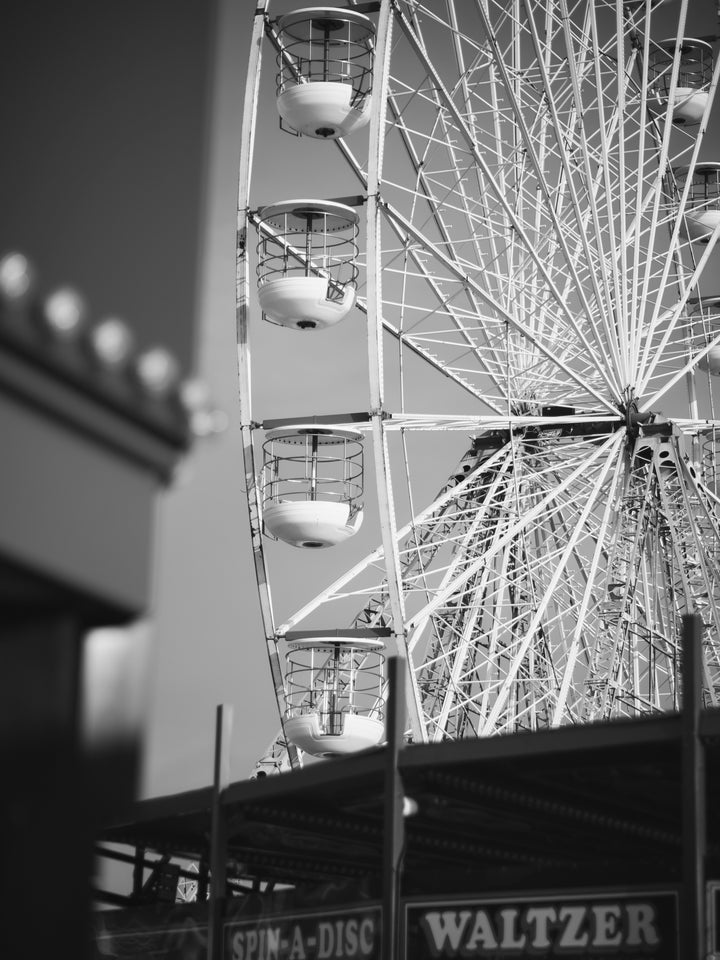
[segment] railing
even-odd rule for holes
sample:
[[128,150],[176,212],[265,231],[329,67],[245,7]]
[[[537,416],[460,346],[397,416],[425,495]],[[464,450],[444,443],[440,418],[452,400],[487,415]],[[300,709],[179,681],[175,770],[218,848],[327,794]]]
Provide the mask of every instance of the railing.
[[288,654],[288,668],[286,676],[287,719],[308,715],[317,715],[323,733],[329,735],[342,734],[344,717],[349,714],[371,716],[379,721],[383,719],[384,656],[382,651],[338,644],[331,646],[304,646],[291,649]]
[[277,445],[288,446],[287,441],[271,439],[263,444],[264,462],[261,489],[263,501],[327,501],[355,503],[363,496],[364,456],[362,444],[354,440],[339,440],[331,452],[322,452],[325,445],[310,433],[305,439],[304,447],[296,453],[278,452]]
[[[274,234],[263,230],[260,222],[260,236],[257,247],[258,261],[256,271],[258,285],[280,278],[289,277],[322,277],[328,280],[327,300],[342,300],[348,285],[356,287],[359,271],[357,263],[359,249],[356,240],[358,227],[353,227],[351,236],[340,234],[334,222],[338,220],[332,213],[319,214],[314,212],[312,227],[308,223],[305,232],[285,214],[281,228]],[[322,216],[321,230],[316,227],[316,222]]]

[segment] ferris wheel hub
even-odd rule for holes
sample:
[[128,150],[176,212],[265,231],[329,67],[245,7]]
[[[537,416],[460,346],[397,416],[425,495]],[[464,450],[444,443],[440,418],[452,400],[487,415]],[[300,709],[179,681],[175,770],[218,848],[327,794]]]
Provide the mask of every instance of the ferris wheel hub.
[[640,428],[654,420],[655,414],[651,412],[640,412],[639,407],[639,400],[633,396],[628,402],[620,407],[621,412],[624,414],[625,418],[628,437],[629,441],[635,441],[640,434]]

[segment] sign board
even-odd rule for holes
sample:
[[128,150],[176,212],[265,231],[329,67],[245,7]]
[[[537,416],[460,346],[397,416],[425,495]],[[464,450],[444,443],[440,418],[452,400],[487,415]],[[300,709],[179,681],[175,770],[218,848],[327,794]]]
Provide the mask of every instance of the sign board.
[[441,958],[533,958],[562,956],[563,960],[621,957],[626,960],[678,960],[678,915],[677,894],[672,892],[604,893],[587,892],[538,896],[430,901],[405,904],[406,957],[416,960],[437,960]]
[[381,930],[380,907],[368,906],[301,914],[270,916],[253,920],[228,922],[224,928],[225,944],[224,957],[228,960],[379,960],[381,945]]
[[[404,901],[404,958],[411,960],[444,960],[476,958],[484,960],[561,958],[565,960],[678,960],[678,894],[671,891],[601,891],[545,894]],[[224,960],[381,960],[381,906],[376,902],[303,911],[297,910],[228,919],[224,925]],[[207,949],[206,904],[175,904],[162,911],[158,908],[102,912],[96,916],[95,958],[136,958],[141,955],[168,960],[204,958]],[[720,882],[708,886],[715,949],[720,960],[718,921],[720,914]]]

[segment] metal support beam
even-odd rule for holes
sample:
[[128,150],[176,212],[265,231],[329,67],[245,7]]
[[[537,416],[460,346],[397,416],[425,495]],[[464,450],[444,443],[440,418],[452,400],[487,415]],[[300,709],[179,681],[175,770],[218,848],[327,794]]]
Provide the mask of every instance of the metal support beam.
[[705,860],[706,838],[706,788],[704,747],[700,735],[700,717],[702,706],[702,621],[699,615],[685,615],[683,619],[683,698],[682,721],[682,821],[683,837],[682,892],[680,926],[683,955],[687,960],[701,960],[706,956],[705,941]]
[[399,905],[400,883],[404,850],[404,823],[403,814],[404,794],[402,778],[399,769],[399,754],[405,727],[405,662],[397,657],[390,657],[388,661],[389,694],[387,704],[386,731],[385,801],[384,814],[382,952],[382,960],[397,960],[400,956],[400,928]]
[[203,856],[200,860],[198,866],[197,895],[197,902],[206,902],[208,899],[209,885],[209,866],[207,857]]
[[223,794],[230,782],[230,746],[232,726],[232,707],[225,705],[218,705],[216,715],[216,726],[213,792],[211,814],[210,872],[211,876],[208,927],[208,960],[222,960],[223,952],[223,925],[226,895],[227,835],[227,823],[222,801]]
[[133,868],[133,876],[132,895],[133,899],[139,899],[141,895],[144,883],[145,855],[145,848],[141,846],[136,847]]

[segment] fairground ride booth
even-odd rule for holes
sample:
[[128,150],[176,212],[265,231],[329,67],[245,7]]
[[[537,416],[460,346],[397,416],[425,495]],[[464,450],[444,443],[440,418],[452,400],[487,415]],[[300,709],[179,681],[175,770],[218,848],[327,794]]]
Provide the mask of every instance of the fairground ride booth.
[[[16,251],[0,259],[0,430],[4,456],[0,479],[3,507],[0,528],[0,753],[3,787],[0,799],[0,904],[7,919],[0,934],[4,955],[20,958],[41,955],[59,936],[79,959],[87,948],[93,830],[135,799],[143,715],[142,695],[149,634],[143,620],[148,611],[155,501],[191,441],[190,418],[180,402],[169,353],[159,349],[133,355],[130,328],[114,320],[86,327],[81,296],[70,289],[58,290],[39,302],[32,292],[32,264]],[[53,886],[42,925],[28,938],[47,879]]]
[[[714,956],[718,950],[717,883],[720,878],[720,830],[711,815],[704,833],[702,809],[716,810],[720,801],[720,711],[696,710],[694,728],[687,713],[441,744],[409,745],[399,750],[394,784],[386,746],[288,773],[141,802],[129,821],[104,830],[99,852],[135,865],[125,895],[111,897],[117,909],[96,913],[96,958],[225,958],[231,960],[335,960],[344,958],[557,957],[681,958]],[[389,910],[398,940],[388,954],[383,921]],[[389,802],[401,815],[394,830],[387,819]],[[214,855],[219,887],[214,890],[208,868]],[[391,894],[393,860],[399,882]]]

